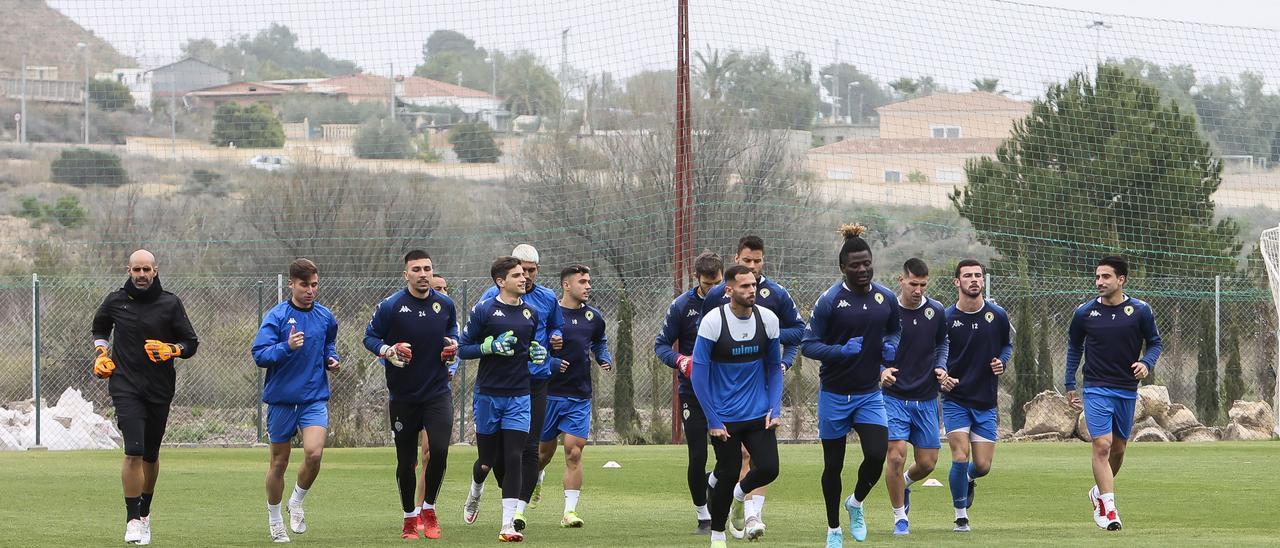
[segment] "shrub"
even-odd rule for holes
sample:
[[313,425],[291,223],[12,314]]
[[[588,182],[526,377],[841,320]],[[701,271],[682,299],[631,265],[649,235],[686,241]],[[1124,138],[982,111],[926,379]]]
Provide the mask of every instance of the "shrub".
[[90,81],[88,87],[90,100],[103,111],[113,111],[122,109],[131,110],[134,105],[134,100],[127,86],[114,80],[96,79]]
[[211,141],[215,146],[229,146],[234,143],[236,147],[249,148],[283,148],[285,138],[282,123],[267,105],[260,103],[243,107],[233,103],[227,103],[218,107],[214,115],[214,128]]
[[370,120],[361,126],[353,138],[353,152],[358,158],[371,159],[404,159],[410,157],[412,149],[410,136],[408,131],[401,123],[382,120]]
[[459,124],[452,129],[449,136],[449,143],[453,145],[454,151],[460,161],[466,163],[496,163],[501,153],[496,144],[491,128],[486,123],[471,123]]
[[128,182],[127,174],[119,157],[113,154],[84,148],[63,149],[60,156],[51,163],[51,181],[78,186],[100,185],[113,187],[122,185]]

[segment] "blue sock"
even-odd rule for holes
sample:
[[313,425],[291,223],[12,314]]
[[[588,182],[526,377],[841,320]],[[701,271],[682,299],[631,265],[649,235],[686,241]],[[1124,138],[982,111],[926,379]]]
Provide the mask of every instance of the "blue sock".
[[968,472],[969,462],[953,462],[949,474],[949,486],[953,499],[953,508],[965,508],[967,501],[967,494]]
[[984,476],[989,472],[989,470],[981,473],[978,472],[974,464],[970,462],[967,468],[967,478],[971,481]]

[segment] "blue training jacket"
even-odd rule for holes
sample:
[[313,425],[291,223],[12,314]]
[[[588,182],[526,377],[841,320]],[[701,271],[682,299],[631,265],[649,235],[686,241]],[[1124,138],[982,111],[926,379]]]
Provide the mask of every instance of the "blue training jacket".
[[[771,310],[778,319],[781,331],[780,340],[783,347],[782,363],[788,368],[793,364],[803,338],[806,326],[792,298],[784,287],[767,277],[761,276],[758,282],[755,305]],[[719,306],[730,303],[725,291],[725,286],[723,282],[711,289],[703,300],[701,311],[703,315]]]
[[[678,296],[669,306],[662,329],[655,338],[654,351],[661,362],[672,369],[678,368],[676,361],[680,355],[692,357],[702,314],[702,306],[704,299],[698,295],[695,287]],[[696,397],[690,379],[678,374],[679,382],[678,394],[687,397]]]
[[1076,389],[1076,373],[1083,356],[1085,361],[1083,375],[1086,388],[1097,387],[1115,388],[1136,391],[1138,384],[1131,368],[1132,364],[1141,361],[1152,371],[1162,352],[1162,342],[1151,307],[1143,301],[1126,296],[1125,300],[1114,306],[1104,305],[1097,297],[1077,307],[1071,322],[1064,383],[1067,390]]
[[410,343],[413,358],[403,367],[396,367],[380,357],[379,362],[383,364],[390,401],[423,402],[450,394],[449,365],[441,361],[440,355],[444,348],[444,338],[459,339],[454,302],[446,296],[432,290],[422,299],[415,297],[405,288],[380,301],[367,327],[363,342],[366,349],[379,356],[383,345]]
[[[557,335],[563,336],[562,330],[563,320],[557,296],[552,290],[546,287],[534,284],[533,290],[529,292],[522,297],[525,304],[535,313],[537,322],[534,338],[550,353],[550,337]],[[552,370],[558,370],[560,358],[550,357],[543,365],[537,365],[529,362],[528,367],[533,380],[544,380],[550,378]],[[499,292],[497,285],[492,285],[484,292],[480,300],[483,301],[496,298]]]
[[[316,302],[310,309],[299,309],[289,299],[273,307],[265,316],[253,343],[252,352],[255,363],[266,370],[262,401],[269,404],[296,405],[328,400],[330,392],[325,366],[328,358],[339,359],[336,350],[337,321],[329,309]],[[291,330],[304,332],[304,345],[296,350],[290,350],[288,340]]]

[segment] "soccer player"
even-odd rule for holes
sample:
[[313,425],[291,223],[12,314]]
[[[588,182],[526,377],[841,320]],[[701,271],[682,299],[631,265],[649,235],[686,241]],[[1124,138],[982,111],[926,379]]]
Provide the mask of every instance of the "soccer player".
[[[938,385],[949,385],[946,369],[948,348],[944,306],[923,295],[929,280],[929,267],[917,257],[906,260],[898,277],[899,284],[898,303],[902,328],[895,364],[884,368],[880,375],[884,404],[888,421],[888,448],[886,472],[886,483],[895,520],[894,535],[909,535],[908,517],[910,486],[913,482],[925,479],[934,470],[940,448],[938,410]],[[914,447],[913,466],[904,472],[908,442]]]
[[174,358],[190,359],[197,350],[198,340],[180,299],[175,295],[162,289],[155,256],[147,250],[140,249],[130,254],[127,267],[128,277],[123,287],[108,294],[93,317],[92,332],[95,356],[93,371],[98,378],[108,379],[108,387],[124,444],[124,457],[121,474],[126,510],[125,543],[149,545],[151,538],[150,507],[155,491],[159,471],[158,456],[175,390],[176,377]]
[[[530,428],[521,457],[522,481],[514,523],[517,530],[523,530],[527,524],[524,512],[534,498],[535,490],[538,486],[539,468],[538,439],[543,426],[547,405],[547,389],[552,370],[560,366],[560,358],[553,357],[539,362],[529,361],[531,408]],[[553,290],[536,284],[539,267],[539,252],[530,244],[519,244],[512,250],[512,256],[518,259],[524,272],[526,290],[522,298],[525,304],[534,312],[536,327],[534,338],[543,349],[560,350],[563,344],[562,326],[563,320],[557,296]],[[491,287],[481,296],[481,301],[497,297],[498,287]],[[494,471],[501,482],[505,462],[498,461]]]
[[[734,258],[734,263],[748,268],[756,277],[758,289],[756,299],[757,306],[769,309],[779,318],[783,351],[782,361],[784,372],[790,368],[799,350],[799,345],[804,335],[805,325],[793,300],[785,288],[763,275],[764,258],[764,242],[758,235],[748,235],[740,238]],[[724,284],[712,289],[701,310],[704,316],[711,310],[728,302],[729,298]],[[730,529],[736,538],[741,538],[741,529],[735,521],[739,523],[745,518],[746,508],[735,505],[730,519]],[[750,495],[749,504],[755,504],[754,513],[762,518],[767,489],[762,487]],[[740,478],[745,476],[750,467],[750,455],[744,451]]]
[[879,384],[882,363],[894,361],[901,330],[899,307],[893,291],[873,282],[873,257],[869,245],[861,236],[867,229],[861,225],[841,226],[844,237],[838,260],[844,279],[824,292],[815,303],[802,346],[803,355],[821,361],[819,373],[818,427],[823,449],[824,467],[821,479],[828,524],[827,543],[828,548],[844,546],[839,515],[846,441],[850,429],[857,432],[863,456],[853,494],[845,500],[844,506],[850,517],[850,534],[857,541],[864,541],[867,533],[863,504],[884,469],[888,439],[886,412]]
[[[736,265],[724,272],[730,302],[711,311],[701,320],[693,355],[692,382],[707,421],[709,435],[716,454],[715,475],[717,479],[710,502],[712,519],[711,547],[718,548],[726,547],[725,529],[732,499],[741,505],[748,493],[773,481],[779,473],[776,427],[780,424],[782,385],[780,330],[777,316],[770,310],[755,305],[756,277],[748,267]],[[754,505],[744,505],[747,513],[744,530],[746,538],[754,541],[764,534],[765,528],[754,511]],[[745,444],[756,464],[741,481],[734,483],[741,468],[742,448]]]
[[464,508],[464,523],[473,524],[476,520],[487,471],[500,459],[505,460],[505,474],[501,481],[503,513],[499,541],[520,542],[524,536],[514,526],[522,479],[521,461],[524,444],[530,428],[530,362],[546,362],[548,351],[535,340],[536,314],[522,298],[526,291],[525,271],[518,258],[499,257],[491,266],[490,275],[499,291],[495,298],[483,300],[473,307],[462,335],[459,352],[462,359],[479,359],[473,403],[473,409],[478,457],[472,468],[473,480]]
[[1084,395],[1083,406],[1088,429],[1092,439],[1092,471],[1096,483],[1090,490],[1094,520],[1098,527],[1113,531],[1120,530],[1122,526],[1115,503],[1114,490],[1115,477],[1123,462],[1128,439],[1131,433],[1138,383],[1151,373],[1162,351],[1162,344],[1151,307],[1146,302],[1127,296],[1123,290],[1128,274],[1128,263],[1123,257],[1109,256],[1099,260],[1095,270],[1095,284],[1099,297],[1085,302],[1076,309],[1070,325],[1065,381],[1069,401],[1078,408],[1082,405],[1076,382],[1076,372],[1083,356]]
[[[404,520],[401,538],[419,538],[419,528],[426,538],[436,539],[441,536],[435,505],[446,467],[449,443],[452,433],[452,396],[447,365],[458,352],[455,304],[447,297],[431,289],[432,263],[429,254],[422,250],[412,250],[405,255],[403,276],[408,286],[384,299],[375,310],[364,337],[364,346],[380,358],[384,369],[389,397],[389,411],[397,458],[396,474]],[[419,434],[425,432],[430,458],[424,460],[424,502],[415,503],[417,457],[420,445]]]
[[561,527],[578,528],[585,524],[576,511],[583,481],[581,455],[591,429],[592,391],[590,364],[592,354],[603,370],[609,371],[613,360],[609,352],[604,315],[600,310],[586,303],[590,299],[591,283],[590,268],[584,265],[572,265],[562,270],[560,274],[563,295],[559,304],[564,321],[563,334],[564,348],[551,354],[561,359],[549,382],[546,418],[540,437],[539,452],[540,459],[538,484],[541,484],[545,468],[554,456],[559,435],[564,435],[565,471],[563,481],[565,501]]
[[262,401],[268,404],[267,427],[270,444],[270,461],[265,481],[270,535],[273,542],[290,542],[281,512],[285,473],[290,457],[292,438],[300,432],[305,460],[298,472],[295,486],[287,504],[291,531],[302,535],[307,529],[302,501],[318,475],[328,426],[327,401],[331,393],[326,373],[340,370],[340,359],[336,351],[337,321],[329,309],[316,302],[319,278],[318,269],[312,261],[300,257],[288,266],[290,298],[271,309],[264,318],[253,343],[252,352],[255,363],[266,370]]
[[719,254],[705,250],[694,260],[694,271],[698,284],[673,300],[668,310],[662,329],[655,338],[654,351],[661,362],[677,371],[679,383],[678,391],[683,431],[688,451],[687,482],[697,519],[695,534],[709,535],[711,531],[711,516],[708,506],[709,487],[706,466],[708,452],[707,421],[690,380],[693,350],[701,318],[704,297],[723,280],[723,262]]
[[[418,476],[416,505],[421,508],[420,517],[427,509],[434,510],[434,507],[425,509],[426,477],[425,473]],[[448,282],[435,271],[433,266],[433,275],[430,282],[432,291],[448,297]],[[421,441],[422,465],[424,469],[430,465],[430,438],[425,429],[421,434]],[[448,378],[451,383],[459,365],[459,361],[455,354],[453,360],[448,363]],[[425,534],[425,526],[420,519],[418,531]]]
[[967,511],[973,504],[977,479],[986,475],[990,470],[997,440],[997,401],[998,377],[1004,373],[1013,351],[1012,332],[1006,311],[994,303],[984,299],[985,271],[982,263],[973,259],[963,259],[955,267],[954,283],[958,291],[958,302],[946,310],[949,344],[947,374],[954,379],[954,385],[943,393],[943,420],[952,459],[949,481],[955,512],[955,532],[970,532],[970,526]]

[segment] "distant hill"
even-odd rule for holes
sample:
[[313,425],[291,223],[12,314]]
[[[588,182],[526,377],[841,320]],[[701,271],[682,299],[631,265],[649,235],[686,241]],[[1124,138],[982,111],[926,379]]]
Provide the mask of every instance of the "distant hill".
[[118,52],[112,45],[76,23],[60,12],[48,6],[44,0],[0,0],[0,71],[9,70],[18,75],[23,55],[27,53],[27,65],[32,66],[59,66],[59,79],[83,79],[83,67],[75,44],[83,42],[89,45],[91,73],[104,72],[113,68],[138,66],[135,60]]

